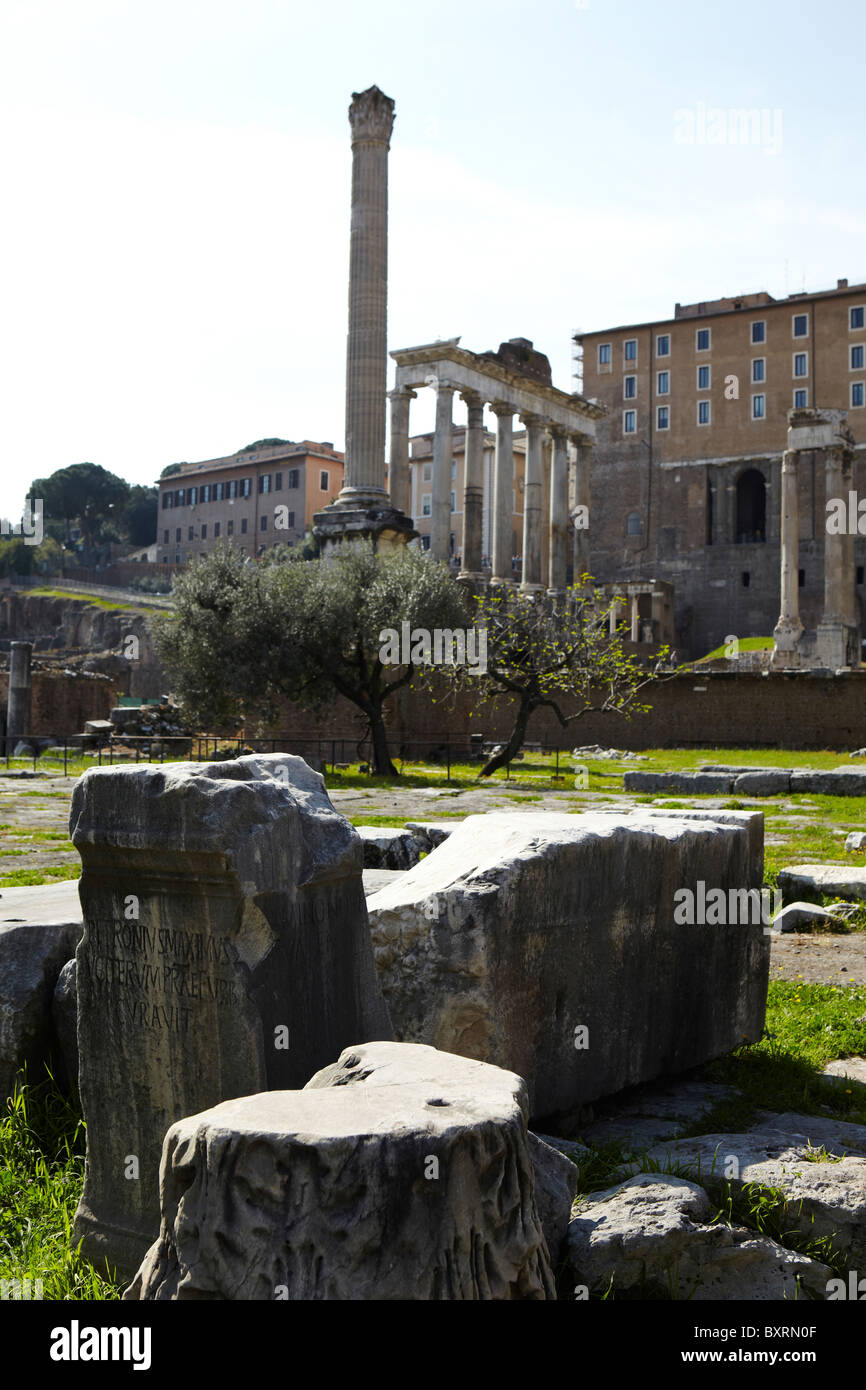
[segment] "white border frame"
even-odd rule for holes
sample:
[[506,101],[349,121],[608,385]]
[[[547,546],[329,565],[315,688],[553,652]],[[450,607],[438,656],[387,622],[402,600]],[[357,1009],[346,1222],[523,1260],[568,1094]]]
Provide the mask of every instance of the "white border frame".
[[[623,436],[637,434],[637,408],[630,408],[632,409],[622,411],[622,430]],[[630,430],[626,429],[626,417],[631,414],[635,418],[634,429]]]
[[[622,394],[623,401],[636,401],[638,388],[637,377],[637,372],[630,372],[623,375]],[[634,391],[632,395],[626,395],[626,383],[630,380],[634,382]]]
[[[762,422],[766,421],[766,410],[767,406],[766,395],[766,391],[751,393],[751,403],[750,418],[752,422]],[[759,398],[763,400],[763,413],[760,415],[756,415],[754,409],[754,401]]]
[[[760,385],[765,386],[767,380],[766,355],[759,357],[753,357],[751,360],[750,384],[755,385]],[[759,361],[764,364],[764,375],[760,378],[755,378],[754,371],[755,364]]]
[[[657,371],[656,378],[656,396],[670,396],[671,392],[670,387],[670,368],[664,368]],[[659,378],[662,374],[667,375],[668,379],[667,388],[663,390],[659,385]]]
[[[792,314],[791,329],[792,340],[797,341],[803,341],[810,338],[810,316],[808,310],[802,311]],[[806,333],[802,335],[795,334],[795,328],[796,318],[805,317],[806,321]]]
[[[696,365],[696,391],[708,391],[712,389],[712,363],[702,363]],[[702,371],[708,371],[708,381],[706,385],[702,385],[700,381],[700,376]]]
[[[792,380],[800,381],[808,379],[810,376],[809,350],[801,350],[796,352],[792,353]],[[805,358],[806,369],[805,373],[798,374],[796,371],[796,359],[801,356]]]
[[[767,319],[750,321],[750,333],[749,338],[750,346],[760,346],[765,347],[767,340]],[[763,339],[756,341],[752,335],[754,326],[759,323],[763,324],[764,328],[764,334]]]
[[[665,432],[670,430],[670,405],[666,403],[656,406],[656,432]],[[659,414],[663,410],[667,410],[668,422],[665,426],[659,423]]]
[[[712,330],[711,326],[704,326],[695,330],[695,352],[706,352],[712,350]],[[698,335],[705,331],[708,335],[708,342],[706,347],[702,348],[698,346]]]
[[[712,423],[711,399],[707,398],[696,403],[696,423],[697,427],[709,427]],[[704,421],[700,420],[701,406],[707,406],[707,419]]]

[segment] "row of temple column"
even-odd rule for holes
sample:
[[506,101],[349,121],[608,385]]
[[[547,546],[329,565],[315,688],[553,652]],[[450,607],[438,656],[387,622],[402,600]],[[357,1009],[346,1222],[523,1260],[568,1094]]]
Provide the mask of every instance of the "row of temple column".
[[[448,563],[451,553],[451,465],[454,393],[458,391],[468,410],[465,438],[461,577],[478,582],[488,577],[482,568],[484,476],[484,405],[488,404],[497,418],[492,489],[491,583],[513,581],[514,453],[514,417],[517,413],[526,430],[523,506],[522,590],[565,590],[569,560],[573,563],[575,580],[589,569],[588,530],[591,441],[534,412],[518,412],[516,405],[496,398],[487,403],[478,392],[436,379],[429,383],[437,392],[432,464],[430,551],[435,558]],[[417,392],[404,386],[389,392],[391,404],[390,458],[389,472],[391,505],[411,515],[411,488],[409,454],[409,405]],[[550,437],[551,455],[549,497],[543,497],[543,449],[546,434]],[[543,526],[549,527],[547,576],[542,573]],[[569,441],[573,447],[573,474],[570,506]],[[575,522],[571,557],[569,553],[569,518]]]
[[[784,651],[790,651],[801,636],[803,629],[799,612],[799,476],[798,463],[802,450],[786,449],[781,462],[781,602],[776,631],[776,645]],[[827,530],[824,540],[824,612],[819,628],[858,626],[859,619],[856,607],[855,566],[853,562],[853,532],[835,532]],[[824,491],[827,497],[847,499],[853,487],[853,452],[842,444],[824,450]]]

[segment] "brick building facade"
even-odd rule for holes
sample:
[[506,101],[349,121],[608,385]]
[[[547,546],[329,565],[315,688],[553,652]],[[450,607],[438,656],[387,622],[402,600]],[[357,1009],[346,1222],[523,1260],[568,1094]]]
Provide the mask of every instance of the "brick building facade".
[[[840,279],[836,289],[777,300],[765,292],[676,307],[673,319],[575,335],[583,363],[583,394],[606,405],[609,415],[600,423],[593,467],[590,531],[592,570],[601,582],[650,575],[674,584],[676,639],[681,655],[700,657],[729,636],[770,636],[779,613],[780,475],[789,411],[797,406],[845,409],[857,447],[854,469],[857,495],[866,495],[866,284],[852,286]],[[805,624],[816,623],[823,605],[825,506],[823,462],[817,451],[799,468],[800,610]],[[866,538],[854,539],[858,604],[863,611]]]
[[162,563],[179,564],[203,556],[228,540],[243,552],[253,558],[275,544],[298,544],[312,525],[313,515],[337,496],[342,485],[344,456],[329,443],[306,441],[251,446],[230,456],[182,465],[179,471],[158,481],[157,560]]

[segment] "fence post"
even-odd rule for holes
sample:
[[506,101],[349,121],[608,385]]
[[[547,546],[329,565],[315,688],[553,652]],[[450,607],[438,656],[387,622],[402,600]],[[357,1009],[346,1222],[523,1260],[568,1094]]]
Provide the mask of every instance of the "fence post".
[[64,777],[68,776],[67,766],[68,768],[68,741],[67,736],[64,736]]
[[451,762],[450,753],[450,736],[446,736],[446,781],[450,782],[450,766]]

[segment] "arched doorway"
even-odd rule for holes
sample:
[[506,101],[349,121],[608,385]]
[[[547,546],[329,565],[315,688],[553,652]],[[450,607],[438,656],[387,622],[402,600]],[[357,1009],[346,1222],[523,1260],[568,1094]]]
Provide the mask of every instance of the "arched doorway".
[[751,468],[743,472],[737,481],[736,496],[736,543],[764,542],[766,538],[766,481],[763,474],[757,469]]

